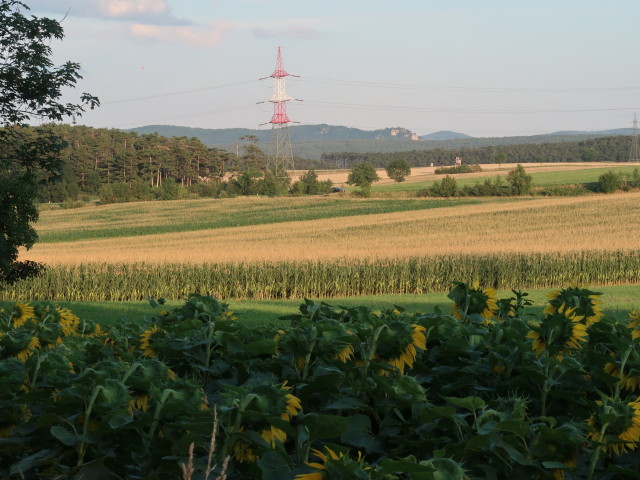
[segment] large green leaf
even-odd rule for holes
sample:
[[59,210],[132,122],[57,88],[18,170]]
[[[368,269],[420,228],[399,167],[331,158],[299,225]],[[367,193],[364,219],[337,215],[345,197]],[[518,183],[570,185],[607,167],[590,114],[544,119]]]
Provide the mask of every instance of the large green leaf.
[[291,467],[288,457],[284,454],[274,451],[270,451],[261,456],[261,458],[257,462],[262,471],[262,480],[280,480],[285,478],[289,478],[289,474]]
[[51,434],[61,442],[65,445],[69,446],[73,446],[78,441],[77,435],[64,427],[60,426],[53,426],[50,430]]
[[347,427],[349,421],[347,417],[335,415],[311,414],[307,414],[302,419],[301,423],[309,429],[309,435],[311,439],[331,439],[340,437]]
[[372,433],[372,427],[370,418],[366,415],[358,414],[350,418],[347,426],[341,436],[341,440],[345,443],[356,447],[365,449],[369,453],[373,452],[380,453],[384,451],[382,442],[375,437]]
[[463,398],[451,397],[442,397],[449,404],[463,408],[472,412],[482,409],[486,408],[486,403],[482,398],[478,397],[467,397]]

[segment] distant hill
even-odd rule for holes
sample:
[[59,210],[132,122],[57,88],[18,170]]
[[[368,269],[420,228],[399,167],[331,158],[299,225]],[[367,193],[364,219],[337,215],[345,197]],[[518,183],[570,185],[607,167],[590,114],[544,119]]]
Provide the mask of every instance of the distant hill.
[[460,133],[449,131],[439,131],[426,135],[420,136],[420,140],[448,140],[466,138],[474,138],[470,136],[462,133]]
[[[618,129],[595,132],[569,131],[530,136],[475,138],[462,133],[442,131],[419,137],[408,129],[400,127],[369,131],[349,127],[320,124],[318,125],[298,125],[289,127],[295,156],[312,160],[320,160],[324,154],[343,152],[366,153],[372,152],[387,153],[438,149],[447,150],[495,146],[556,143],[563,142],[577,142],[589,139],[615,135],[631,135],[632,129]],[[246,135],[253,135],[257,137],[264,150],[268,152],[271,144],[272,134],[271,129],[244,129],[240,128],[220,129],[207,129],[165,125],[151,125],[125,130],[145,134],[155,133],[168,137],[181,136],[197,138],[205,144],[233,152],[241,138]]]
[[560,131],[547,134],[547,135],[554,136],[580,135],[595,135],[599,136],[612,135],[631,135],[634,131],[630,128],[622,128],[618,129],[614,129],[608,130],[587,132],[581,131]]
[[[395,127],[377,130],[369,131],[349,127],[321,124],[317,125],[297,125],[289,127],[291,141],[323,141],[346,140],[372,140],[395,139],[419,140],[418,135],[403,127]],[[158,133],[160,135],[168,137],[177,136],[196,137],[206,144],[213,145],[229,144],[239,141],[244,135],[255,135],[259,141],[265,143],[271,140],[272,134],[270,129],[243,129],[239,128],[221,129],[208,129],[163,125],[150,125],[126,130],[144,134]]]

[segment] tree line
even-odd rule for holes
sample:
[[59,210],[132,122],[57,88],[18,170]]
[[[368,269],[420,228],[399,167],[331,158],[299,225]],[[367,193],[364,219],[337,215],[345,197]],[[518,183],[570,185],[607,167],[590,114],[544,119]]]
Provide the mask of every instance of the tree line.
[[187,196],[222,197],[241,195],[286,195],[324,194],[331,191],[331,182],[320,182],[313,170],[314,162],[296,160],[296,165],[310,170],[297,181],[292,183],[290,177],[278,178],[270,171],[268,157],[258,144],[258,139],[252,135],[242,136],[235,152],[207,146],[195,137],[166,137],[156,134],[141,134],[121,130],[61,124],[52,124],[39,127],[19,126],[22,135],[31,138],[51,138],[57,146],[56,173],[41,171],[37,198],[41,202],[72,203],[84,195],[98,197],[102,203],[160,199],[168,200]]
[[405,159],[412,167],[437,166],[452,165],[456,157],[461,157],[466,164],[492,163],[515,163],[513,164],[544,162],[624,162],[630,159],[631,140],[630,136],[621,135],[587,139],[582,141],[550,143],[544,144],[526,144],[448,149],[439,148],[430,150],[416,150],[390,153],[374,152],[365,153],[347,152],[326,153],[322,155],[322,160],[326,163],[330,163],[339,168],[352,168],[356,163],[367,162],[377,167],[383,168],[391,161],[398,159]]
[[159,189],[166,184],[189,188],[198,183],[215,181],[222,178],[230,162],[235,160],[230,153],[220,149],[208,147],[195,138],[179,137],[168,138],[153,134],[140,135],[115,129],[99,129],[83,126],[47,125],[33,129],[36,134],[57,136],[62,140],[61,167],[57,178],[49,179],[40,191],[40,201],[59,202],[69,199],[75,199],[80,194],[98,194],[103,190],[127,185],[129,190],[140,191]]

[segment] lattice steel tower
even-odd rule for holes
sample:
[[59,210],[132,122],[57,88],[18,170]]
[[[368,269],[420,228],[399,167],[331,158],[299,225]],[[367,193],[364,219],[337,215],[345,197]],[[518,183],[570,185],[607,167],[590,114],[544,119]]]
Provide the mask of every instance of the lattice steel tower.
[[632,134],[632,142],[629,160],[631,162],[640,162],[640,155],[638,139],[638,123],[637,116],[635,113],[634,116]]
[[272,135],[273,137],[272,154],[269,160],[269,167],[273,168],[276,177],[282,178],[287,176],[287,169],[294,170],[294,162],[288,124],[293,122],[287,117],[287,102],[295,99],[287,94],[285,88],[285,78],[288,76],[296,76],[288,73],[284,70],[281,51],[281,47],[278,47],[276,66],[275,70],[270,76],[265,78],[275,78],[274,93],[268,101],[273,103],[274,106],[273,115],[270,121],[263,124],[272,123]]

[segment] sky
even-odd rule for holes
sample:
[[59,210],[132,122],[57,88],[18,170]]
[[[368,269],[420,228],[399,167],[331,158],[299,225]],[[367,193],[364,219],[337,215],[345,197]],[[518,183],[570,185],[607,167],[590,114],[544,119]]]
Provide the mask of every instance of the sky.
[[286,78],[286,93],[296,99],[287,103],[289,119],[304,125],[329,124],[371,130],[401,126],[421,135],[448,130],[479,137],[519,136],[570,130],[591,131],[631,127],[636,112],[640,113],[640,63],[637,59],[639,41],[640,1],[632,0],[336,0],[25,0],[33,15],[57,19],[65,29],[65,39],[51,43],[55,65],[68,61],[80,63],[82,78],[75,89],[65,93],[65,101],[77,101],[83,91],[98,96],[103,106],[82,116],[76,123],[95,127],[130,128],[154,124],[209,128],[269,128],[274,104],[265,101],[273,94],[274,80],[269,77],[275,69],[277,51],[280,46],[286,71],[293,75]]

